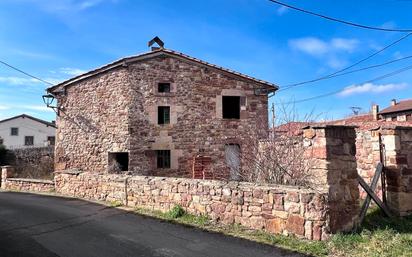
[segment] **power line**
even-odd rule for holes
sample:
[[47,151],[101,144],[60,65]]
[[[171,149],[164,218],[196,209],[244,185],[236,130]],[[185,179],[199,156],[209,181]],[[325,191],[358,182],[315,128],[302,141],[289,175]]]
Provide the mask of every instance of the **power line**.
[[[342,73],[339,73],[334,75],[330,75],[327,77],[320,78],[315,81],[317,81],[332,78],[337,77],[362,71],[375,68],[380,67],[397,62],[412,58],[412,55],[409,55],[404,57],[392,60],[379,64],[369,66],[346,72]],[[281,92],[304,84],[301,83],[299,84],[294,84],[290,86],[285,87],[278,90],[277,92]]]
[[377,51],[366,57],[356,62],[355,63],[344,68],[327,75],[318,78],[300,82],[295,83],[282,86],[286,88],[283,89],[281,85],[281,89],[278,92],[294,87],[310,83],[313,83],[318,81],[327,79],[331,78],[340,73],[350,69],[372,58],[382,52],[404,40],[410,36],[412,35],[412,33],[407,33],[409,34],[404,35],[400,38],[385,46]]
[[[285,102],[275,105],[286,104],[292,104],[304,102],[309,101],[334,95],[343,91],[343,90],[348,87],[343,87],[338,90],[319,95],[307,98],[297,100],[293,101]],[[408,70],[412,69],[412,65],[405,67],[394,71],[383,75],[361,83],[358,83],[358,85],[367,84],[365,83],[370,83],[389,77],[393,76]]]
[[23,74],[37,80],[42,82],[53,86],[54,84],[52,83],[35,76],[24,71],[5,62],[0,60],[0,64],[1,62],[2,64]]
[[366,29],[373,30],[391,32],[412,32],[412,29],[394,29],[386,28],[376,27],[365,25],[360,24],[348,21],[347,21],[332,17],[317,13],[287,4],[276,0],[269,0],[269,1],[282,6],[298,11],[314,16],[315,16],[329,20],[336,22],[341,23],[352,26]]

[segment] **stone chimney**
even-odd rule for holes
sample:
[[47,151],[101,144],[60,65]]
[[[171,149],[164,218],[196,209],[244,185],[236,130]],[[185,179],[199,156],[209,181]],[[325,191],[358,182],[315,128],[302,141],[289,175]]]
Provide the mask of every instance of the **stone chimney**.
[[372,112],[373,120],[375,120],[375,121],[379,119],[378,112],[379,114],[379,105],[375,104],[373,104],[372,107]]
[[396,99],[392,99],[391,102],[391,106],[395,106],[397,104]]
[[[161,49],[164,49],[164,43],[160,38],[156,36],[157,37],[155,37],[148,42],[148,47],[151,47],[151,51],[157,51]],[[158,46],[153,46],[155,44]]]

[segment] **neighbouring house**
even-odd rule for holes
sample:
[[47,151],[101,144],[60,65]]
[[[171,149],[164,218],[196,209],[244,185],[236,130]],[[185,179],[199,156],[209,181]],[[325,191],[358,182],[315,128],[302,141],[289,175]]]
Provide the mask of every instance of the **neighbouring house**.
[[2,120],[0,120],[0,143],[9,149],[29,148],[36,147],[42,147],[56,144],[55,141],[56,126],[54,122],[50,122],[30,116],[26,114],[22,114],[17,116]]
[[379,106],[375,104],[372,108],[372,109],[375,119],[380,119],[388,121],[412,121],[412,99],[404,100],[397,102],[395,98],[391,100],[391,105],[383,110],[379,111]]
[[156,37],[149,44],[157,43],[160,47],[153,47],[150,52],[121,59],[63,82],[46,90],[58,100],[57,136],[56,141],[55,170],[77,169],[92,172],[126,172],[151,175],[214,178],[236,178],[236,171],[242,167],[242,153],[250,150],[244,142],[268,137],[268,94],[277,90],[277,85],[224,68],[209,63],[163,47],[163,42]]

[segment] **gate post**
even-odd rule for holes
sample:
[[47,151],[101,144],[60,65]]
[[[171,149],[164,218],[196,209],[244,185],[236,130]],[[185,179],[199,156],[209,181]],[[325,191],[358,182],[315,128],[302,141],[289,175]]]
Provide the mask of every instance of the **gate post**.
[[306,155],[310,169],[310,175],[314,187],[328,193],[328,200],[327,204],[328,214],[329,232],[334,233],[344,231],[350,231],[358,225],[360,209],[359,200],[359,193],[357,177],[356,152],[356,147],[355,143],[356,137],[355,127],[350,126],[324,125],[305,128],[304,133],[304,144],[306,148]]
[[386,127],[382,128],[382,141],[385,147],[385,163],[386,191],[386,202],[389,208],[398,216],[404,216],[412,214],[412,127],[405,127],[398,126],[394,127]]
[[13,177],[12,176],[14,169],[12,166],[1,166],[1,189],[6,189],[6,184],[7,178]]

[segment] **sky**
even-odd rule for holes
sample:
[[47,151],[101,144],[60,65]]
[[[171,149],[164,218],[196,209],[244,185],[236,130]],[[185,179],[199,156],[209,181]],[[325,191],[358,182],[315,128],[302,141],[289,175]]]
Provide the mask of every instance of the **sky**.
[[[277,84],[281,88],[290,84],[322,77],[357,62],[403,36],[403,33],[375,31],[357,28],[311,16],[279,6],[267,0],[213,0],[203,1],[161,0],[155,1],[121,0],[0,0],[0,60],[8,63],[52,83],[57,83],[120,58],[148,51],[147,42],[156,35],[166,43],[164,47]],[[291,108],[303,119],[309,112],[315,119],[335,119],[344,117],[352,113],[350,106],[360,107],[362,112],[368,112],[372,103],[380,104],[381,108],[388,106],[391,99],[409,99],[412,92],[412,69],[368,84],[371,79],[412,65],[412,58],[380,67],[333,78],[280,91],[270,99],[270,104],[274,103],[277,110],[284,107]],[[316,0],[310,1],[282,0],[289,4],[349,21],[377,27],[411,29],[410,11],[412,7],[412,0],[365,0],[361,1],[349,0],[344,1]],[[0,119],[24,113],[47,120],[55,119],[55,113],[45,106],[41,97],[48,86],[0,64]],[[412,36],[354,68],[361,68],[412,55],[410,48]],[[304,102],[299,100],[340,90],[337,94]]]

